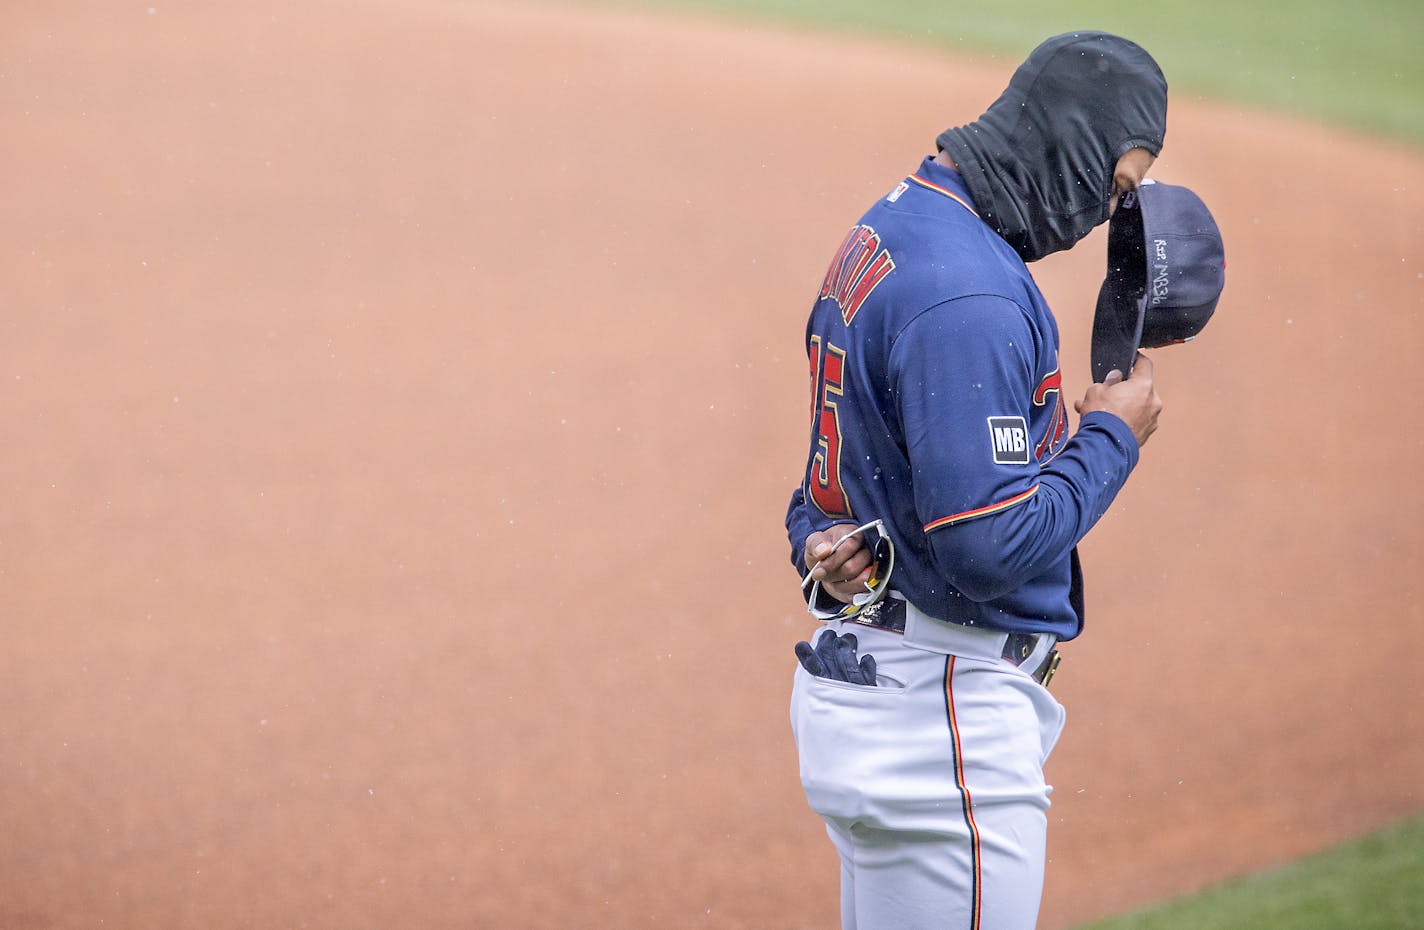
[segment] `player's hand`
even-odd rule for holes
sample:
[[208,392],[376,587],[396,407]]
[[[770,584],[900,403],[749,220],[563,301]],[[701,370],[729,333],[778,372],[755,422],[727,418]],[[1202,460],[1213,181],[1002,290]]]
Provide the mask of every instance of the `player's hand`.
[[836,632],[828,629],[824,631],[814,647],[805,641],[796,643],[794,650],[801,664],[808,672],[819,677],[867,686],[876,686],[876,662],[873,656],[868,654],[857,658],[858,640],[852,632],[838,636]]
[[837,542],[858,528],[854,523],[832,525],[828,530],[812,533],[805,541],[804,559],[811,578],[821,582],[821,589],[842,603],[851,603],[854,595],[866,592],[865,584],[870,577],[873,565],[873,553],[860,536],[847,539],[831,552]]
[[1075,402],[1075,408],[1080,416],[1100,409],[1119,417],[1130,427],[1140,448],[1156,430],[1163,404],[1155,389],[1153,364],[1147,356],[1138,351],[1133,366],[1131,376],[1124,379],[1122,372],[1113,369],[1102,382],[1091,385],[1082,400]]

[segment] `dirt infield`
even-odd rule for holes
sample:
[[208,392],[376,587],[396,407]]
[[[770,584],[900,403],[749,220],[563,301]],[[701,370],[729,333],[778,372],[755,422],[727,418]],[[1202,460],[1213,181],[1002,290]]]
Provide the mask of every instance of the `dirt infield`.
[[[829,252],[865,205],[918,163],[939,130],[988,104],[1014,64],[710,22],[472,2],[22,3],[0,31],[0,133],[9,141],[0,192],[10,220],[0,232],[0,630],[0,928],[828,927],[835,916],[835,856],[800,795],[786,714],[795,642],[810,631],[787,564],[780,518],[803,451],[803,318]],[[1167,413],[1119,505],[1086,544],[1091,618],[1054,685],[1070,716],[1049,774],[1056,787],[1043,927],[1056,929],[1317,848],[1423,807],[1424,723],[1414,665],[1424,651],[1418,349],[1424,345],[1424,156],[1177,94],[1158,178],[1193,185],[1213,207],[1228,242],[1228,288],[1218,316],[1197,344],[1155,354]],[[1063,328],[1067,396],[1086,387],[1088,317],[1103,262],[1101,234],[1038,272]]]

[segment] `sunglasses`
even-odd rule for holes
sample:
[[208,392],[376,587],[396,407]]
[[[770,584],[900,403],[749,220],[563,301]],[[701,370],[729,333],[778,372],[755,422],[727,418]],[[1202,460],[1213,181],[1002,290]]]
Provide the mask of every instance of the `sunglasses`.
[[811,585],[808,612],[822,620],[852,617],[881,600],[888,591],[888,581],[893,571],[895,558],[894,543],[885,530],[883,520],[878,519],[858,527],[837,541],[831,549],[832,553],[849,539],[858,536],[870,539],[865,535],[874,530],[876,537],[871,549],[873,560],[870,576],[863,583],[866,590],[853,595],[851,603],[842,605],[838,610],[823,610],[816,606],[819,599],[820,579],[814,580],[809,572],[803,579],[801,586],[803,590]]

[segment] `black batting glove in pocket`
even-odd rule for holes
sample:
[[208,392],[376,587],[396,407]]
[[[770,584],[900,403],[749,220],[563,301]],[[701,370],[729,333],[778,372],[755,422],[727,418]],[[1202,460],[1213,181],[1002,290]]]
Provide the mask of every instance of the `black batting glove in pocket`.
[[853,632],[839,635],[833,630],[826,630],[813,648],[808,642],[798,642],[793,649],[802,666],[810,673],[818,677],[865,686],[876,686],[876,664],[873,655],[857,657],[858,641]]

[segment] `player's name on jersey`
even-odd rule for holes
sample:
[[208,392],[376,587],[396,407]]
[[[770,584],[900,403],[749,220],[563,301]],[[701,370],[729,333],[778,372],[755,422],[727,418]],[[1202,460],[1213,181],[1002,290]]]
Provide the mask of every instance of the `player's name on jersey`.
[[887,249],[881,247],[881,239],[874,229],[866,225],[858,225],[850,230],[829,265],[820,292],[820,299],[833,299],[840,308],[845,325],[849,326],[865,301],[873,291],[895,268],[895,262]]

